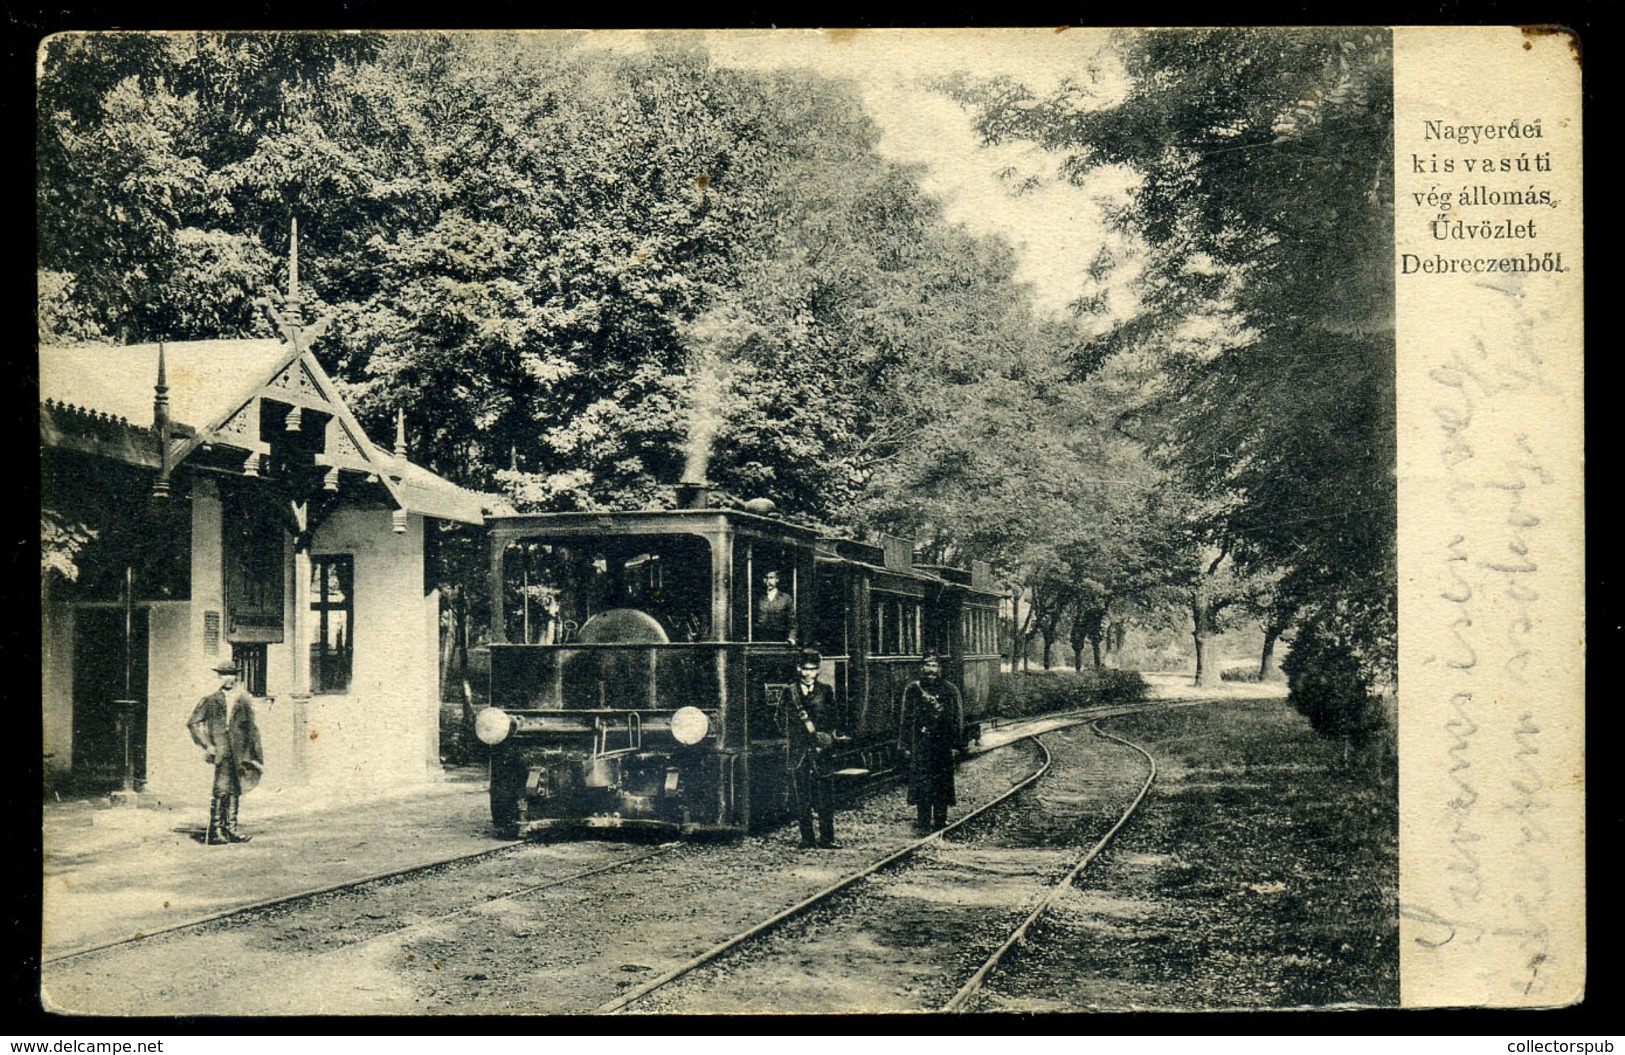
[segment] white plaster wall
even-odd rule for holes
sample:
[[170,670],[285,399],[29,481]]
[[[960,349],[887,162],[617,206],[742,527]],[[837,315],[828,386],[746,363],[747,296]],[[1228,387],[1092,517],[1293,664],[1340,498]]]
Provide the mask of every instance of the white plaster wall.
[[[305,706],[301,745],[309,783],[337,788],[418,782],[438,775],[436,640],[429,636],[423,580],[423,519],[410,515],[405,534],[394,533],[390,511],[344,509],[335,513],[314,532],[311,557],[347,553],[354,556],[354,664],[348,693],[312,697]],[[433,759],[425,745],[434,741]]]
[[185,726],[198,700],[218,686],[218,680],[208,664],[188,663],[192,605],[185,601],[153,604],[149,611],[146,789],[189,797],[206,797],[210,775]]
[[440,702],[439,667],[441,598],[437,588],[423,597],[423,625],[424,656],[428,658],[426,674],[428,690],[424,697],[424,735],[422,743],[424,765],[431,776],[440,773],[440,729],[439,724]]
[[[314,624],[309,611],[309,555],[293,553],[291,537],[286,540],[286,640],[267,649],[267,692],[277,700],[256,710],[266,752],[265,792],[303,785],[336,789],[414,782],[439,777],[438,682],[439,597],[423,593],[423,518],[410,515],[405,534],[394,534],[389,510],[339,510],[314,533],[312,554],[350,553],[355,559],[355,664],[348,694],[303,698],[308,689],[307,651]],[[220,683],[212,668],[231,651],[224,635],[224,572],[221,545],[222,506],[212,484],[203,480],[192,493],[191,601],[156,603],[149,611],[149,663],[146,789],[157,795],[189,800],[207,798],[209,774],[185,726],[194,705]],[[48,605],[42,612],[42,666],[43,748],[57,771],[71,767],[73,610],[63,605]],[[216,649],[205,649],[205,614],[218,611],[222,618]]]
[[71,768],[72,730],[72,611],[62,605],[49,603],[49,597],[42,612],[42,661],[43,753],[52,755],[47,765],[54,772],[65,772]]
[[[207,799],[209,774],[185,724],[198,700],[218,687],[219,679],[212,669],[221,659],[230,657],[230,646],[225,642],[222,540],[222,507],[214,482],[203,478],[193,482],[190,500],[192,509],[190,602],[154,606],[149,617],[149,668],[146,790],[159,795]],[[221,614],[215,650],[205,648],[205,614],[208,610]]]

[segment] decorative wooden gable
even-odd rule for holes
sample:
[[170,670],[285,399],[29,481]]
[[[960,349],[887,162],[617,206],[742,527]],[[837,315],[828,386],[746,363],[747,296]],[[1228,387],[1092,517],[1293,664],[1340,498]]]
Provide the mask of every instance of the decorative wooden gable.
[[321,368],[308,353],[294,355],[267,381],[258,386],[215,426],[206,428],[179,453],[183,459],[202,444],[225,445],[243,451],[245,458],[244,471],[254,476],[266,470],[279,455],[308,456],[310,463],[326,471],[345,470],[376,476],[388,470]]
[[[403,415],[398,409],[393,450],[374,445],[346,405],[338,388],[309,349],[331,323],[330,315],[307,321],[298,283],[297,224],[290,240],[289,293],[276,304],[260,301],[283,339],[241,338],[123,346],[41,349],[41,436],[44,447],[103,457],[158,470],[150,493],[155,500],[169,498],[177,470],[192,479],[260,478],[292,511],[296,537],[308,539],[310,518],[318,522],[344,501],[393,510],[395,531],[404,533],[410,513],[473,524],[482,523],[487,498],[460,488],[407,460]],[[145,410],[140,393],[145,378],[154,377],[151,426],[135,423]]]

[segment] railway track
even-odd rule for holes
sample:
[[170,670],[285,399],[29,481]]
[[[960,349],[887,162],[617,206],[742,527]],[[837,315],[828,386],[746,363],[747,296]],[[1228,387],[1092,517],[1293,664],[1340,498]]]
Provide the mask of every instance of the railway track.
[[[49,985],[66,1002],[89,990],[129,1011],[207,1006],[213,962],[269,978],[304,987],[250,1013],[291,1013],[326,1007],[327,979],[357,978],[381,964],[393,980],[415,962],[422,974],[403,991],[390,982],[356,990],[365,1009],[388,1013],[419,1007],[399,992],[421,992],[431,1007],[456,1007],[495,996],[517,1011],[580,1012],[599,1008],[620,972],[657,969],[691,953],[682,946],[681,932],[697,923],[692,905],[727,925],[699,933],[737,935],[707,955],[713,960],[829,900],[838,890],[801,896],[847,871],[853,872],[830,886],[851,889],[942,838],[940,833],[901,846],[887,838],[891,806],[869,808],[868,839],[881,838],[879,860],[844,857],[845,869],[817,876],[829,859],[792,853],[776,833],[688,860],[687,843],[648,846],[510,843],[242,906],[144,935],[52,955],[42,966],[54,972]],[[798,903],[748,927],[762,916],[729,908],[721,886],[706,880],[711,871],[748,868],[753,860],[771,876],[777,870],[800,874]],[[1041,744],[983,769],[981,819],[1050,772]],[[1033,733],[1044,736],[1058,726],[1148,709],[1130,706],[1092,708],[1042,719]],[[650,926],[680,927],[654,942],[598,943],[591,938],[620,928],[629,934]],[[673,894],[670,906],[647,912],[639,907],[650,883]],[[773,912],[772,883],[753,882],[758,913]],[[1002,747],[1032,739],[1006,729],[1007,743],[993,743],[977,754],[1003,756]],[[618,998],[625,1005],[668,983],[664,976]],[[677,978],[707,960],[703,956],[666,974]],[[166,977],[159,991],[147,987],[155,969]]]
[[[528,844],[522,841],[509,841],[488,849],[379,873],[250,903],[117,940],[79,948],[42,958],[42,966],[53,965],[124,947],[140,944],[165,935],[248,919],[279,909],[294,909],[322,898],[363,891],[370,887],[428,877],[523,848]],[[628,855],[611,862],[506,892],[434,917],[431,921],[439,921],[477,910],[482,907],[567,884],[644,861],[675,849],[679,843],[667,843],[653,850]],[[419,920],[411,924],[374,934],[339,947],[349,947],[401,932],[429,921]]]
[[1116,835],[1138,809],[1151,789],[1157,774],[1156,759],[1140,745],[1102,730],[1098,719],[1090,723],[1091,729],[1098,735],[1122,744],[1141,754],[1148,762],[1148,771],[1139,792],[1110,829],[1096,841],[1059,882],[1055,884],[1039,903],[1010,935],[981,965],[941,1010],[950,1013],[964,1011],[1008,952],[1024,941],[1033,924],[1052,907],[1066,891],[1070,889],[1077,878]]
[[[525,840],[510,840],[483,850],[439,859],[426,863],[399,868],[256,901],[121,938],[71,949],[43,957],[41,966],[56,964],[114,949],[150,941],[155,938],[216,924],[225,924],[276,909],[290,909],[317,899],[361,890],[374,885],[420,878],[511,852],[528,845]],[[548,889],[643,861],[674,848],[675,844],[668,844],[653,852],[630,855],[622,860],[509,892],[491,900],[498,901]],[[1046,716],[1045,721],[1099,713],[1100,707]],[[477,904],[457,911],[472,911]]]
[[1107,831],[1080,856],[1059,882],[1055,883],[939,1011],[963,1012],[1008,952],[1023,942],[1034,923],[1048,911],[1124,826],[1144,800],[1156,777],[1156,760],[1140,746],[1099,728],[1100,720],[1160,708],[1189,706],[1193,704],[1161,704],[1093,708],[1045,718],[1046,723],[1062,718],[1064,724],[1018,738],[1007,743],[1032,742],[1038,749],[1042,758],[1033,771],[1002,794],[938,831],[919,839],[834,882],[792,906],[720,942],[700,954],[594,1009],[597,1014],[615,1014],[626,1010],[773,931],[852,890],[878,874],[917,856],[923,849],[942,843],[944,836],[975,824],[1050,773],[1055,757],[1041,738],[1060,729],[1088,722],[1096,735],[1133,749],[1144,758],[1149,767],[1137,794]]

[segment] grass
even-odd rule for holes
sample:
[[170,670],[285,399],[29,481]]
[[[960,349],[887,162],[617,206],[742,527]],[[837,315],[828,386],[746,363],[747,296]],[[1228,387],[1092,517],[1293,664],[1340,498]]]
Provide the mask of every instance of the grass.
[[1321,737],[1283,699],[1227,702],[1111,720],[1106,727],[1147,747],[1162,770],[1144,807],[1080,882],[1069,912],[1058,915],[1035,945],[1044,959],[1065,961],[1065,971],[1036,971],[1034,977],[1073,978],[1072,989],[1036,987],[1022,995],[1074,1007],[1136,1007],[1182,1009],[1398,1005],[1397,787],[1373,780],[1370,768],[1347,769],[1340,745]]

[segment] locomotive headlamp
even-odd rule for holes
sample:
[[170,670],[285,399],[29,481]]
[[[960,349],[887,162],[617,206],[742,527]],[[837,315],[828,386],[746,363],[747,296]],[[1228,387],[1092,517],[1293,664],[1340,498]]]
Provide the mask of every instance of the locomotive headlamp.
[[683,744],[691,746],[700,742],[709,733],[710,721],[704,712],[694,706],[686,706],[679,709],[673,714],[670,727],[674,738]]
[[513,719],[504,711],[493,705],[481,711],[475,718],[474,729],[476,737],[487,745],[494,746],[505,740],[513,729]]

